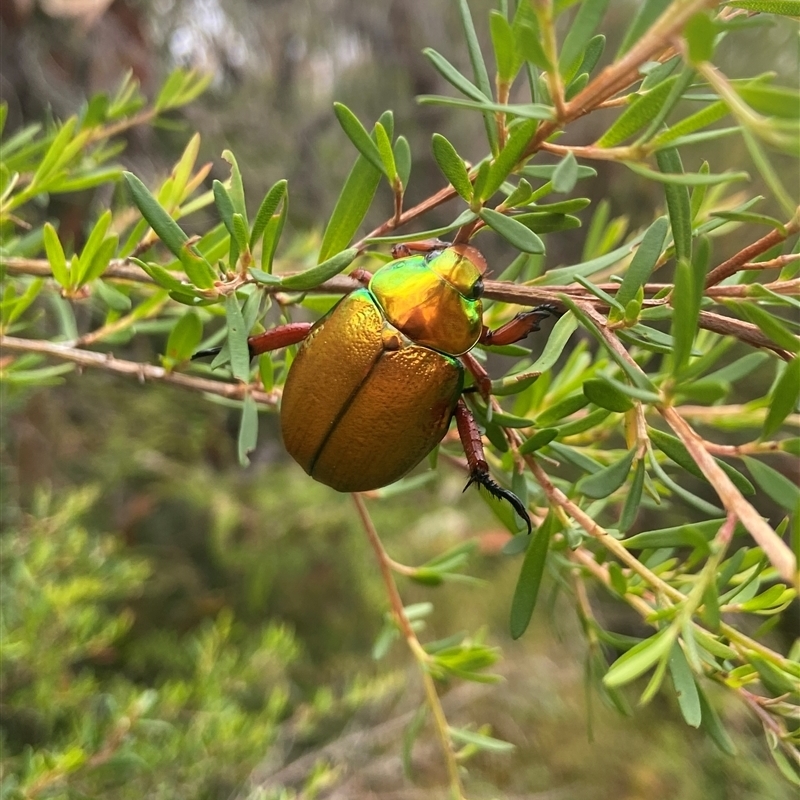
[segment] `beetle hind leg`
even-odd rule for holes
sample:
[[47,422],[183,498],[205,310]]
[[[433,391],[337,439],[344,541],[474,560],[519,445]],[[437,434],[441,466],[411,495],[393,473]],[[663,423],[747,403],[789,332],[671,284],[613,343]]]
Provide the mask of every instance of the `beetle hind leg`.
[[507,501],[514,509],[518,516],[526,523],[529,535],[532,531],[532,524],[527,510],[520,499],[512,492],[503,488],[492,479],[486,471],[478,470],[471,470],[468,482],[464,488],[464,492],[473,484],[484,487],[490,494],[499,499]]
[[459,398],[455,411],[455,415],[460,438],[464,448],[470,470],[470,477],[464,491],[473,483],[482,486],[494,496],[509,503],[518,515],[526,524],[529,535],[532,530],[531,520],[523,503],[514,493],[501,487],[490,477],[488,467],[484,457],[484,453],[481,436],[472,414],[464,402],[463,398]]

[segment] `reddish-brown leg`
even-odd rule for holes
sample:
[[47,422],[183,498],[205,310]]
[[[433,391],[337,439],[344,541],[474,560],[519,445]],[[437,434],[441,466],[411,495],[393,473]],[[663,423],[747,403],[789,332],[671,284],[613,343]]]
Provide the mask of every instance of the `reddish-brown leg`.
[[430,239],[413,242],[403,242],[393,245],[391,249],[392,255],[395,259],[403,258],[416,253],[427,253],[436,250],[443,250],[450,246],[450,244],[438,239]]
[[361,268],[357,268],[348,274],[349,277],[357,281],[366,287],[372,279],[373,274],[367,270]]
[[463,398],[459,398],[455,411],[455,415],[459,434],[466,455],[470,473],[470,478],[464,490],[474,483],[484,487],[494,496],[507,501],[526,524],[530,535],[532,529],[531,520],[525,507],[521,500],[512,492],[501,487],[489,476],[488,466],[485,460],[481,435],[473,416],[464,402]]
[[312,327],[312,323],[304,322],[300,323],[289,323],[266,331],[248,338],[248,344],[251,357],[298,343],[305,339]]
[[536,307],[529,311],[518,314],[513,319],[496,330],[492,330],[484,326],[479,342],[486,345],[508,345],[522,340],[532,332],[538,331],[540,322],[550,316],[557,316],[562,313],[554,306],[549,304]]
[[[248,338],[248,343],[251,357],[298,343],[305,339],[312,327],[312,323],[290,323],[269,330]],[[222,347],[216,347],[197,352],[192,356],[192,360],[204,357],[217,355]]]
[[491,392],[491,380],[487,372],[481,363],[473,356],[469,352],[460,357],[462,362],[472,375],[479,392],[486,402],[490,402]]

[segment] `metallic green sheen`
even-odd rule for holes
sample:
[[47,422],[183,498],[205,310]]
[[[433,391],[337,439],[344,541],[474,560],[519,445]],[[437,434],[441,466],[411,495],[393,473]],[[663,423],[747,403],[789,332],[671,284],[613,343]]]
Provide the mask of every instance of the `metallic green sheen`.
[[[480,300],[464,296],[480,277],[480,272],[465,258],[455,262],[449,250],[431,259],[415,255],[392,262],[376,272],[369,287],[387,319],[408,337],[416,343],[453,356],[463,355],[477,343],[482,330],[482,306]],[[454,272],[461,285],[454,284],[445,278]],[[442,272],[435,268],[440,261],[444,263]]]
[[393,483],[418,464],[444,437],[463,387],[464,368],[456,358],[422,345],[402,333],[387,318],[371,291],[362,288],[343,298],[311,331],[301,344],[286,381],[280,417],[286,449],[313,478],[340,491],[366,491]]

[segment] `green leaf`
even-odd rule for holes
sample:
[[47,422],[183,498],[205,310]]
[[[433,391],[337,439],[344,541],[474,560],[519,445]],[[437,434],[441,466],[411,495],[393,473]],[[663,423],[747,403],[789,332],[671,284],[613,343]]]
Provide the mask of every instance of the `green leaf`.
[[558,436],[559,431],[555,428],[546,428],[539,430],[523,442],[519,449],[519,453],[522,455],[534,452],[545,446]]
[[643,460],[639,460],[636,465],[633,480],[626,495],[618,526],[620,531],[625,532],[634,524],[639,510],[645,478],[645,466]]
[[707,733],[721,751],[731,756],[736,756],[736,748],[732,740],[722,724],[716,712],[699,686],[696,686],[699,698],[702,718],[701,725],[702,729]]
[[232,237],[234,236],[233,220],[234,206],[231,198],[224,184],[218,180],[212,181],[212,189],[216,207],[225,226]]
[[227,340],[230,353],[231,370],[235,379],[248,383],[250,375],[250,355],[247,338],[249,333],[245,328],[245,322],[234,292],[226,297],[225,304],[228,336]]
[[[648,434],[651,440],[663,453],[689,473],[705,481],[706,479],[702,471],[692,458],[689,452],[678,438],[654,428],[648,428]],[[754,494],[755,490],[751,483],[738,471],[722,460],[715,458],[715,462],[722,469],[741,492],[746,495]]]
[[[262,273],[271,274],[273,265],[274,256],[277,249],[286,219],[288,215],[289,197],[287,190],[280,208],[280,212],[272,215],[265,226],[262,241],[260,265],[261,263]],[[379,173],[376,178],[380,179]]]
[[800,488],[786,476],[764,463],[744,455],[743,460],[759,487],[777,504],[793,513],[800,511]]
[[761,305],[747,301],[739,301],[728,306],[752,323],[758,326],[765,335],[781,347],[795,354],[800,353],[800,339],[790,332],[783,322],[769,312]]
[[491,36],[494,49],[497,68],[497,75],[499,80],[504,83],[509,84],[514,80],[520,68],[521,60],[517,55],[515,41],[511,26],[504,15],[498,11],[491,11],[489,19]]
[[256,402],[249,393],[244,398],[238,438],[238,455],[241,466],[245,467],[249,465],[249,461],[248,454],[254,450],[257,444],[258,432],[258,414]]
[[586,0],[582,4],[570,27],[563,44],[559,58],[559,71],[564,75],[565,70],[582,56],[586,47],[605,14],[609,0]]
[[734,0],[727,5],[734,7],[762,13],[767,13],[795,17],[800,17],[800,0]]
[[708,549],[707,543],[712,540],[725,520],[724,518],[717,518],[695,523],[686,523],[678,526],[643,532],[622,540],[624,546],[628,549],[649,549],[682,547],[700,548],[706,553]]
[[265,229],[267,224],[272,217],[278,207],[286,192],[288,184],[286,180],[280,180],[273,185],[266,194],[257,212],[249,241],[249,248],[252,251]]
[[77,118],[73,116],[66,121],[53,139],[37,168],[30,182],[29,187],[39,186],[50,176],[63,156],[68,144],[73,137],[77,123]]
[[377,146],[384,173],[392,186],[397,179],[398,175],[390,138],[382,124],[378,122],[375,126],[375,137]]
[[227,149],[222,152],[221,157],[230,164],[231,168],[230,191],[230,197],[233,204],[234,212],[241,215],[247,228],[247,216],[243,184],[241,173],[234,155],[230,150]]
[[82,285],[84,281],[84,277],[88,271],[105,238],[105,235],[112,221],[112,214],[110,210],[106,210],[97,221],[91,232],[81,253],[75,273],[71,275],[74,286]]
[[593,499],[601,499],[609,496],[624,484],[630,472],[636,453],[636,447],[634,447],[620,460],[607,466],[594,474],[582,477],[575,487],[577,491]]
[[383,173],[363,156],[359,156],[349,174],[324,233],[318,261],[322,262],[346,248],[361,224],[371,204]]
[[645,0],[638,4],[638,9],[631,24],[627,30],[617,53],[617,59],[635,44],[667,8],[673,0]]
[[125,313],[131,310],[132,306],[131,298],[126,294],[121,291],[115,286],[102,280],[96,280],[92,288],[100,298],[109,308],[120,312]]
[[692,16],[684,27],[683,34],[687,42],[689,61],[694,64],[710,61],[713,55],[716,33],[715,26],[708,14],[701,12]]
[[492,209],[485,208],[480,211],[479,215],[483,221],[511,244],[519,250],[529,253],[544,253],[545,249],[542,241],[534,232],[521,223]]
[[[728,114],[728,107],[723,101],[718,101],[676,123],[653,138],[651,142],[652,147],[659,148],[675,140],[693,133],[714,123]],[[720,129],[713,133],[720,134]]]
[[343,271],[358,255],[358,248],[350,248],[339,253],[309,270],[299,274],[286,277],[281,279],[281,288],[292,291],[306,291],[315,287]]
[[394,157],[397,168],[397,172],[403,187],[407,187],[409,180],[411,171],[412,159],[408,140],[402,135],[397,137],[394,146]]
[[515,214],[513,218],[527,227],[535,233],[542,234],[558,231],[575,229],[580,227],[581,223],[580,219],[574,216],[562,213],[532,212],[531,213]]
[[[675,247],[675,254],[678,261],[683,259],[690,263],[692,251],[691,211],[688,190],[683,186],[667,183],[665,187],[666,200]],[[676,149],[667,149],[656,152],[656,158],[661,175],[683,175],[683,169],[680,157]]]
[[89,283],[100,277],[105,271],[114,255],[116,254],[119,243],[119,238],[117,234],[112,235],[104,239],[85,271],[80,278],[81,284]]
[[432,140],[432,145],[434,157],[443,174],[462,198],[469,204],[472,200],[473,188],[468,176],[465,164],[451,143],[442,135],[434,132]]
[[597,379],[591,379],[583,383],[583,392],[587,399],[594,403],[602,408],[615,412],[624,412],[634,407],[628,396],[602,378]]
[[616,146],[627,139],[654,119],[665,102],[678,78],[675,76],[660,83],[648,91],[636,97],[597,142],[597,146],[607,148]]
[[448,727],[448,731],[454,742],[462,744],[471,745],[482,751],[502,753],[511,751],[515,749],[515,745],[511,743],[465,729],[461,728]]
[[696,288],[696,283],[691,265],[682,258],[675,267],[674,286],[669,303],[673,309],[671,332],[674,342],[673,366],[672,375],[679,375],[687,365],[693,348],[694,339],[698,329],[698,318],[700,307],[700,295]]
[[480,198],[485,201],[495,193],[519,163],[538,126],[538,122],[534,120],[526,120],[514,127],[504,147],[491,164],[485,183],[480,192]]
[[667,217],[658,217],[647,230],[629,266],[624,275],[622,283],[616,294],[617,301],[624,306],[634,299],[638,291],[648,280],[661,254],[669,225]]
[[491,97],[486,95],[464,76],[444,57],[436,51],[430,48],[425,48],[422,52],[429,59],[436,70],[449,82],[456,88],[469,98],[478,102],[490,101]]
[[529,372],[544,372],[552,368],[558,360],[571,336],[577,327],[577,320],[571,314],[565,314],[559,318],[555,324],[540,356],[529,368]]
[[552,181],[553,190],[557,193],[568,193],[573,189],[578,177],[578,165],[572,152],[568,152],[557,166],[553,174]]
[[189,359],[196,349],[202,339],[202,323],[196,311],[190,309],[179,319],[170,332],[166,347],[166,356],[174,362],[179,363]]
[[[728,171],[720,174],[692,173],[684,173],[676,174],[668,172],[657,172],[637,164],[629,162],[624,162],[629,169],[645,178],[663,183],[669,186],[679,187],[723,184],[736,181],[750,180],[749,173],[741,171]],[[658,150],[656,156],[657,158],[668,150]]]
[[603,683],[610,687],[616,687],[631,682],[648,670],[670,652],[675,639],[675,631],[671,628],[664,628],[649,638],[640,642],[625,653],[613,663],[603,679]]
[[510,617],[510,630],[512,638],[519,639],[527,628],[535,607],[544,571],[550,540],[558,525],[556,517],[550,512],[539,529],[535,532],[525,555],[512,602]]
[[697,686],[692,671],[680,645],[676,642],[673,646],[669,661],[669,668],[681,712],[687,724],[697,729],[702,722],[702,711]]
[[[467,0],[458,0],[458,10],[465,36],[468,51],[473,70],[475,82],[482,94],[488,98],[492,97],[491,86],[478,39],[474,26]],[[489,113],[484,113],[484,122],[490,147],[493,153],[497,152],[498,146],[497,130],[494,116]]]
[[44,224],[43,235],[45,249],[48,260],[55,279],[63,288],[67,288],[70,283],[70,277],[64,252],[56,231],[54,227],[48,222]]
[[[529,23],[525,22],[516,27],[515,32],[516,43],[519,54],[527,61],[543,71],[549,71],[550,65],[547,56],[540,42],[537,29]],[[518,7],[528,4],[520,3]]]
[[340,103],[334,102],[334,112],[339,122],[344,131],[361,154],[368,162],[382,173],[386,175],[378,147],[356,116],[348,107]]
[[784,371],[771,392],[769,408],[763,427],[762,438],[766,438],[778,431],[786,417],[796,409],[800,395],[800,357],[795,357],[785,365]]
[[130,172],[123,173],[133,197],[134,202],[155,233],[168,249],[180,260],[190,279],[198,288],[211,288],[218,277],[209,263],[188,245],[188,237],[184,232],[137,177]]

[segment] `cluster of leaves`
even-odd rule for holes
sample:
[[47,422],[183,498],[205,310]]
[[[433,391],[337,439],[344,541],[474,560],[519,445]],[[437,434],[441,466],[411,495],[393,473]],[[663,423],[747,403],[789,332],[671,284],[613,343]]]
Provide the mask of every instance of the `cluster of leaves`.
[[152,572],[149,562],[125,552],[119,539],[87,528],[81,521],[98,497],[96,488],[85,488],[57,503],[41,492],[33,513],[16,530],[4,532],[1,590],[4,613],[2,619],[3,768],[0,796],[7,798],[112,796],[120,798],[172,797],[177,785],[190,797],[216,796],[227,787],[227,793],[239,786],[275,736],[286,713],[290,688],[289,669],[298,656],[297,644],[288,629],[270,622],[243,644],[226,611],[172,648],[171,665],[157,687],[144,688],[121,671],[107,669],[118,660],[134,619],[133,608]]
[[[6,278],[2,303],[4,343],[26,353],[2,364],[2,379],[13,385],[50,382],[76,362],[168,381],[216,395],[242,409],[238,451],[243,464],[256,444],[259,406],[274,408],[293,355],[291,349],[250,364],[247,343],[277,294],[284,320],[294,306],[324,313],[354,283],[339,275],[359,257],[359,266],[381,265],[387,243],[454,234],[462,242],[491,229],[518,254],[487,288],[489,326],[509,319],[508,303],[559,303],[565,310],[538,359],[526,347],[476,348],[479,360],[494,352],[515,358],[514,366],[491,386],[504,405],[472,395],[469,402],[489,441],[492,470],[527,504],[540,524],[536,537],[513,536],[505,553],[524,556],[511,612],[511,633],[520,637],[530,621],[545,572],[574,599],[587,637],[587,675],[602,697],[621,710],[628,707],[621,687],[652,671],[640,700],[650,701],[669,672],[686,723],[701,727],[726,751],[732,746],[703,686],[713,680],[735,691],[763,723],[774,760],[787,779],[799,784],[800,736],[795,719],[800,686],[797,644],[784,656],[761,641],[794,598],[800,534],[800,490],[786,475],[786,459],[800,455],[800,438],[790,436],[800,394],[798,287],[800,217],[769,153],[797,155],[798,93],[765,77],[730,81],[710,63],[716,48],[740,28],[799,11],[796,2],[762,0],[717,5],[697,0],[649,0],[641,5],[609,66],[601,70],[606,38],[598,33],[608,2],[581,2],[559,47],[555,23],[572,2],[503,3],[489,17],[496,67],[494,92],[466,1],[458,3],[473,72],[472,80],[434,50],[425,51],[433,66],[463,97],[424,96],[420,101],[481,114],[487,134],[487,156],[472,166],[443,135],[433,135],[433,153],[448,186],[411,210],[403,206],[411,171],[410,147],[387,110],[369,132],[350,109],[337,104],[335,114],[358,154],[315,252],[290,259],[278,255],[290,196],[285,180],[275,183],[250,217],[240,168],[230,151],[231,178],[198,195],[208,167],[196,168],[199,140],[194,136],[169,177],[152,191],[131,173],[124,176],[142,219],[135,221],[123,203],[99,216],[81,252],[70,256],[51,225],[2,244],[6,269],[24,277]],[[596,172],[577,159],[615,161],[663,190],[665,215],[629,234],[625,219],[610,220],[607,202],[595,207],[580,263],[545,270],[544,236],[578,227],[589,200],[582,196],[541,203],[552,194],[568,194]],[[23,188],[9,176],[4,235],[32,195],[87,176],[109,149],[84,151],[99,136],[83,135],[83,123],[67,122],[41,148],[33,179]],[[749,177],[739,171],[684,170],[681,149],[730,136],[741,136],[781,218],[752,210],[764,198],[728,194],[728,185]],[[483,680],[498,654],[478,637],[459,637],[421,646],[415,653],[430,677]],[[584,586],[592,580],[639,613],[655,633],[635,640],[605,630],[594,615]],[[137,333],[169,333],[160,369],[88,359],[88,344],[121,344]],[[600,106],[623,109],[594,144],[568,147],[557,143],[561,129]],[[46,288],[53,300],[59,332],[38,348],[8,335],[38,328],[36,297]],[[449,224],[414,234],[397,233],[399,226],[456,196],[467,206]],[[419,568],[400,570],[423,584],[439,583],[462,567],[466,554],[461,548]],[[394,211],[379,228],[354,241],[383,178],[394,196]],[[221,222],[194,238],[178,224],[187,213],[213,202]],[[760,226],[769,232],[714,267],[713,246]],[[103,320],[79,336],[72,304],[92,302]],[[376,650],[383,653],[403,619],[409,628],[423,609],[397,609]],[[449,730],[443,735],[476,748],[497,749],[503,745],[482,733]],[[43,251],[57,291],[36,276],[29,256]],[[193,351],[223,343],[213,364],[186,366]],[[512,534],[520,533],[509,509],[485,498]],[[37,369],[34,353],[51,353],[71,363]],[[739,614],[764,616],[766,622],[750,637]],[[410,477],[382,493],[411,492],[419,481]],[[754,509],[750,497],[778,520],[772,527]],[[558,155],[558,164],[540,163],[539,152]],[[515,85],[530,101],[509,103]],[[579,326],[588,336],[566,349]],[[735,435],[737,446],[715,442]],[[671,526],[650,527],[655,516]],[[655,271],[672,278],[652,283]],[[705,427],[702,438],[688,421]],[[446,441],[441,453],[458,452]]]

